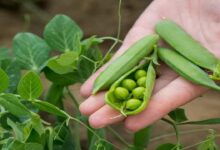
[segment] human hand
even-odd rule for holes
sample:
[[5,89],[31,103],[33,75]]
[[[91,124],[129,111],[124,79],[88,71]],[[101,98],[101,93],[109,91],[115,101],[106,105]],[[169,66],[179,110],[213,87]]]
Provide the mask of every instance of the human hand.
[[[156,80],[156,84],[154,89],[154,93],[147,108],[139,114],[125,118],[123,116],[119,117],[119,112],[104,103],[104,96],[105,92],[101,92],[95,95],[91,95],[92,91],[92,87],[95,79],[99,74],[108,64],[107,64],[100,69],[83,84],[81,88],[81,94],[87,98],[80,106],[80,110],[82,114],[89,116],[89,123],[95,128],[99,128],[107,126],[107,125],[119,122],[123,120],[127,129],[132,131],[136,131],[149,125],[158,120],[174,109],[190,101],[194,98],[204,93],[207,89],[187,81],[180,77],[166,66],[161,64],[160,77]],[[220,46],[219,42],[220,38],[220,1],[216,0],[193,0],[195,1],[187,0],[184,1],[180,0],[155,0],[143,13],[134,25],[127,35],[121,47],[115,55],[113,59],[119,56],[130,46],[135,42],[148,34],[154,33],[154,27],[157,22],[162,19],[165,18],[171,19],[181,26],[196,39],[218,57],[220,57]]]

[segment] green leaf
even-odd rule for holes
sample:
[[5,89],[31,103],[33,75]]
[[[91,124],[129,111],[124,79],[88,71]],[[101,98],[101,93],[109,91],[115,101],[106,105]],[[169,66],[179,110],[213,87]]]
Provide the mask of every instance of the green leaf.
[[7,121],[8,125],[12,128],[15,135],[15,139],[21,142],[23,142],[27,140],[30,134],[32,129],[31,124],[28,124],[22,125],[18,123],[13,122],[13,121],[8,118]]
[[46,26],[44,32],[44,37],[45,39],[52,49],[58,50],[62,52],[67,51],[75,51],[80,52],[80,39],[82,38],[83,34],[80,28],[72,19],[67,16],[63,15],[56,15]]
[[11,93],[15,93],[15,92],[17,88],[17,86],[21,76],[20,69],[20,68],[17,61],[16,60],[11,58],[12,59],[5,59],[1,61],[0,67],[8,74],[9,78],[9,86],[7,90],[6,91],[6,92]]
[[169,143],[165,143],[167,144],[163,144],[156,148],[158,149],[155,150],[176,150],[175,146],[176,148],[176,145]]
[[66,52],[60,55],[58,59],[56,60],[59,65],[63,66],[67,66],[75,64],[77,59],[78,59],[78,54],[76,52],[70,51],[71,52]]
[[217,147],[217,146],[214,141],[209,140],[207,141],[203,141],[203,143],[198,146],[197,150],[218,150]]
[[25,143],[25,149],[23,150],[44,150],[43,145],[42,145],[38,143]]
[[10,57],[9,54],[9,50],[6,48],[0,48],[0,61],[6,59]]
[[[8,126],[7,121],[8,118],[13,121],[15,122],[19,122],[19,118],[12,114],[8,112],[4,112],[6,113],[1,114],[0,119],[0,126],[5,129],[8,130],[12,129],[10,128],[12,127]],[[0,132],[4,133],[3,132],[3,131],[0,130]],[[1,142],[0,144],[1,146]]]
[[95,72],[96,68],[95,69],[96,65],[96,64],[87,59],[83,57],[81,57],[78,62],[78,71],[82,81],[84,82],[85,81]]
[[[89,150],[100,150],[98,149],[103,150],[113,150],[113,146],[105,142],[100,139],[99,139],[94,135],[93,135],[89,146]],[[104,139],[106,138],[106,134],[104,129],[99,129],[95,130],[96,134],[100,136],[99,137],[103,138]]]
[[51,104],[47,102],[38,100],[33,100],[33,105],[37,107],[41,110],[57,116],[66,117],[64,118],[69,118],[69,116],[66,112]]
[[138,150],[142,150],[146,149],[149,143],[150,138],[152,129],[152,126],[148,127],[147,127],[135,133],[134,138],[134,147]]
[[78,58],[78,54],[74,52],[70,51],[72,52],[67,52],[63,54],[62,54],[58,57],[57,57],[50,59],[47,65],[50,69],[59,74],[64,74],[72,72],[76,69],[76,66]]
[[216,136],[216,134],[214,130],[210,129],[209,130],[209,134],[206,139],[202,142],[201,143],[198,147],[197,150],[218,150],[218,147],[215,142]]
[[96,46],[102,43],[104,41],[101,39],[95,37],[97,36],[93,36],[91,37],[86,39],[81,42],[82,48],[83,51],[87,50],[92,47],[95,46]]
[[19,141],[15,140],[17,141],[14,141],[8,150],[44,150],[43,145],[42,145],[38,143],[23,143]]
[[9,85],[9,79],[8,75],[4,72],[5,71],[0,68],[0,93],[5,91],[8,87]]
[[185,114],[185,110],[181,108],[178,108],[172,111],[168,114],[175,122],[180,123],[185,121],[188,120]]
[[76,71],[69,73],[68,73],[61,75],[54,72],[49,68],[47,67],[43,69],[45,70],[44,71],[46,78],[55,84],[61,85],[65,86],[70,85],[77,83],[81,83],[84,82],[80,79],[82,78],[80,77],[78,72]]
[[213,118],[204,120],[196,121],[191,121],[179,123],[178,125],[188,125],[186,124],[195,125],[209,125],[220,124],[220,118]]
[[0,105],[1,105],[8,111],[14,115],[18,117],[23,116],[31,116],[31,112],[18,100],[18,98],[11,94],[3,94],[5,95],[1,95],[0,100]]
[[31,120],[32,126],[39,135],[41,135],[45,132],[43,124],[42,124],[40,116],[36,114],[33,114]]
[[98,44],[100,43],[96,42],[93,41],[94,42],[90,43],[85,42],[89,45],[83,45],[84,44],[86,43],[82,43],[83,46],[83,48],[82,55],[87,57],[93,60],[94,61],[99,61],[103,59],[103,57],[102,52],[98,46],[99,46]]
[[20,33],[16,35],[13,40],[13,50],[17,59],[19,63],[23,70],[24,69],[37,71],[39,72],[44,66],[48,58],[50,50],[50,48],[44,40],[37,36],[31,33]]
[[18,85],[18,93],[22,98],[26,99],[30,99],[30,100],[38,98],[42,93],[43,89],[43,86],[39,77],[35,72],[31,71],[27,73],[23,76]]
[[53,128],[49,127],[46,128],[47,138],[48,136],[47,144],[48,150],[53,150],[53,145],[54,137],[54,133],[53,135],[54,131]]
[[57,104],[60,103],[58,102],[62,100],[63,94],[64,86],[55,84],[52,84],[49,89],[46,96],[45,100],[50,103],[57,106]]
[[61,75],[73,72],[73,69],[75,69],[71,66],[62,66],[58,63],[56,59],[53,58],[49,60],[47,66],[48,67],[53,71],[56,73]]
[[78,62],[78,71],[81,77],[81,79],[83,82],[87,80],[98,68],[97,67],[98,62],[100,62],[103,58],[101,50],[97,47],[97,43],[93,44],[89,43],[90,47],[87,47],[87,49],[84,49],[82,54]]

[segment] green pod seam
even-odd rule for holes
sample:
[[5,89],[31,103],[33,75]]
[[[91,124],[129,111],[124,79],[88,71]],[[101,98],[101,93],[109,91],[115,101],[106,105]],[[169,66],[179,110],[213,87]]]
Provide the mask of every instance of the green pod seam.
[[146,88],[144,93],[144,97],[142,102],[140,106],[137,109],[133,110],[128,110],[124,109],[125,107],[125,102],[117,101],[117,100],[114,96],[114,91],[119,85],[120,87],[121,82],[125,79],[130,75],[136,71],[141,68],[143,68],[143,65],[139,65],[134,67],[133,69],[126,73],[122,76],[116,81],[114,82],[108,91],[105,95],[105,99],[106,103],[110,105],[112,107],[119,111],[124,115],[126,116],[130,115],[134,115],[139,113],[143,111],[146,108],[151,96],[152,91],[154,87],[156,77],[156,73],[154,68],[152,64],[153,63],[149,63],[149,64],[147,68],[147,79],[145,85],[146,83]]
[[216,72],[216,68],[219,61],[215,56],[199,43],[199,42],[192,38],[192,36],[186,32],[178,25],[174,22],[170,20],[166,19],[163,20],[157,23],[155,28],[157,33],[158,33],[163,40],[164,40],[177,51],[191,61],[197,65],[203,68],[208,69],[214,72]]
[[159,36],[155,34],[153,34],[145,37],[138,41],[129,48],[126,51],[126,52],[119,57],[114,60],[111,64],[109,64],[107,68],[102,72],[100,74],[96,79],[93,86],[93,94],[94,94],[101,90],[106,89],[114,82],[124,74],[130,70],[138,64],[144,57],[149,55],[153,50],[154,46],[159,40]]
[[163,61],[175,71],[181,76],[190,81],[196,84],[202,85],[216,90],[220,90],[220,88],[213,80],[209,78],[208,74],[196,65],[194,64],[186,58],[175,51],[170,49],[164,48],[159,48],[158,50],[158,54],[159,58]]

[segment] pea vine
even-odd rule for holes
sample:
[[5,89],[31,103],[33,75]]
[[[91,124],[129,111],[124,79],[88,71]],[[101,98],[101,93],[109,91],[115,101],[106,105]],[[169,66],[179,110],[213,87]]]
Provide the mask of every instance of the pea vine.
[[[119,9],[118,14],[119,20],[117,37],[100,37],[94,36],[87,38],[83,38],[83,33],[79,26],[68,16],[60,14],[51,19],[45,27],[42,38],[32,33],[19,33],[13,38],[12,49],[4,48],[0,48],[0,148],[3,150],[63,150],[82,149],[80,128],[84,127],[87,132],[87,145],[86,149],[93,150],[111,150],[115,149],[142,150],[146,149],[150,143],[169,137],[176,136],[176,143],[167,143],[159,145],[155,150],[186,150],[197,147],[198,150],[211,150],[218,149],[215,139],[220,137],[213,129],[201,129],[181,132],[178,126],[191,125],[207,125],[220,124],[220,118],[215,118],[197,121],[188,121],[183,108],[179,108],[169,113],[167,117],[161,120],[171,125],[174,129],[174,133],[152,137],[152,125],[134,133],[133,144],[127,141],[111,127],[100,129],[94,129],[89,126],[88,118],[82,115],[79,110],[79,103],[74,93],[70,90],[70,86],[83,82],[98,69],[104,64],[110,60],[112,52],[117,44],[123,42],[120,40],[121,20],[121,9],[122,1],[119,0]],[[188,146],[181,145],[181,135],[194,133],[208,131],[208,136],[204,140]],[[106,40],[115,41],[107,53],[103,55],[100,49],[100,45]],[[110,133],[124,146],[119,146],[111,142],[106,133]],[[66,103],[73,105],[74,111],[74,115],[70,115],[65,108]],[[151,59],[154,64],[158,64],[155,54]],[[45,85],[50,85],[47,91]],[[146,62],[150,59],[146,57]]]

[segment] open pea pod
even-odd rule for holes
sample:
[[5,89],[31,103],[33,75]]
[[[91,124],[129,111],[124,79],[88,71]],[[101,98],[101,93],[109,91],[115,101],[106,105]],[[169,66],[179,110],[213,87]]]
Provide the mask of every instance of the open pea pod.
[[[147,106],[149,102],[151,95],[152,91],[154,87],[156,77],[156,73],[152,62],[149,63],[144,65],[139,65],[134,67],[133,69],[126,73],[122,76],[116,81],[114,82],[108,91],[105,96],[105,100],[107,104],[108,104],[112,107],[121,112],[124,116],[133,115],[137,114],[143,111]],[[130,93],[128,98],[127,99],[122,101],[117,99],[114,92],[115,92],[116,88],[121,86],[123,80],[128,79],[133,79],[135,78],[134,75],[136,71],[141,70],[139,69],[145,70],[147,71],[145,85],[145,89],[143,92],[143,97],[140,104],[139,103],[137,108],[131,110],[126,108],[126,105],[129,100],[129,99],[133,97],[132,93]],[[128,104],[131,105],[136,105],[138,104],[133,103],[135,104]],[[133,106],[128,106],[131,107]]]

